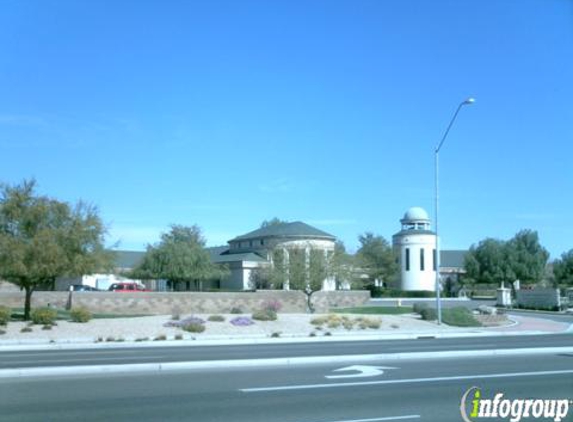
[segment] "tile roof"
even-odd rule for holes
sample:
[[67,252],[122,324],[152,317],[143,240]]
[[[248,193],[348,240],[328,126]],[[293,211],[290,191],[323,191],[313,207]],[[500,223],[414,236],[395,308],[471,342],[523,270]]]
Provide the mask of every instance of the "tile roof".
[[229,242],[252,239],[266,238],[271,237],[296,237],[319,238],[331,240],[335,240],[337,237],[302,222],[298,221],[297,222],[276,224],[265,227],[263,227],[230,240]]
[[468,250],[440,250],[440,268],[464,268],[464,258]]

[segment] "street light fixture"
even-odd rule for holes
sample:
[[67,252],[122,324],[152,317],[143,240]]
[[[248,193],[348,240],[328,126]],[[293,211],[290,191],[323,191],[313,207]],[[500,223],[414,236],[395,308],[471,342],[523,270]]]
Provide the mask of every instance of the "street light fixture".
[[442,315],[440,295],[441,295],[440,288],[440,247],[439,243],[438,220],[439,187],[438,183],[439,165],[439,152],[459,112],[464,105],[470,105],[474,103],[475,99],[470,97],[460,103],[455,112],[441,140],[435,149],[435,237],[435,260],[434,258],[436,276],[435,277],[436,303],[438,324],[441,324],[442,320]]

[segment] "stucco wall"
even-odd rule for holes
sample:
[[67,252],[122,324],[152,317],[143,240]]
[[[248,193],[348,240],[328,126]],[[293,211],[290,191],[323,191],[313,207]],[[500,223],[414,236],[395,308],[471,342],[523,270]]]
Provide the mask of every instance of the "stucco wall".
[[[239,307],[244,312],[248,313],[261,308],[266,301],[277,300],[282,304],[281,312],[294,313],[306,311],[306,300],[304,294],[298,291],[284,291],[230,292],[210,293],[198,292],[153,292],[131,293],[101,292],[72,292],[72,306],[85,306],[93,312],[131,315],[136,314],[170,314],[174,312],[179,312],[183,314],[194,313],[227,313],[234,307]],[[367,302],[370,297],[369,291],[336,291],[332,292],[318,292],[313,295],[313,302],[318,312],[327,312],[330,308],[337,307],[358,306]],[[32,299],[32,307],[52,306],[59,308],[65,308],[69,299],[69,292],[34,292]],[[0,305],[5,305],[11,307],[23,307],[24,297],[21,292],[0,292]]]

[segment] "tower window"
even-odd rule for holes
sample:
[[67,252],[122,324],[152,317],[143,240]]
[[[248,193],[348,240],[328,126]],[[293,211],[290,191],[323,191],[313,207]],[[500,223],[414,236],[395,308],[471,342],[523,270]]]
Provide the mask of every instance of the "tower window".
[[436,257],[436,249],[433,249],[433,271],[436,271],[437,264],[436,259],[437,255]]
[[422,247],[420,250],[420,270],[423,271],[425,270],[425,262],[424,257],[425,259],[424,250]]
[[410,271],[410,250],[411,249],[407,248],[405,250],[405,267],[406,271]]

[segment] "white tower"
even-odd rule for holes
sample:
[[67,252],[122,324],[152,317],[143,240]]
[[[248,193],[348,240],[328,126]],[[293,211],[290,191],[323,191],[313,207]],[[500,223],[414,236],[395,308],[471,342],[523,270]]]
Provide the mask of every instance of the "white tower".
[[430,220],[426,211],[419,207],[412,207],[405,214],[401,220],[402,230],[393,236],[393,246],[398,258],[400,269],[400,278],[398,288],[405,291],[418,290],[435,291],[435,273],[436,267],[435,253],[436,236],[434,232],[430,230]]

